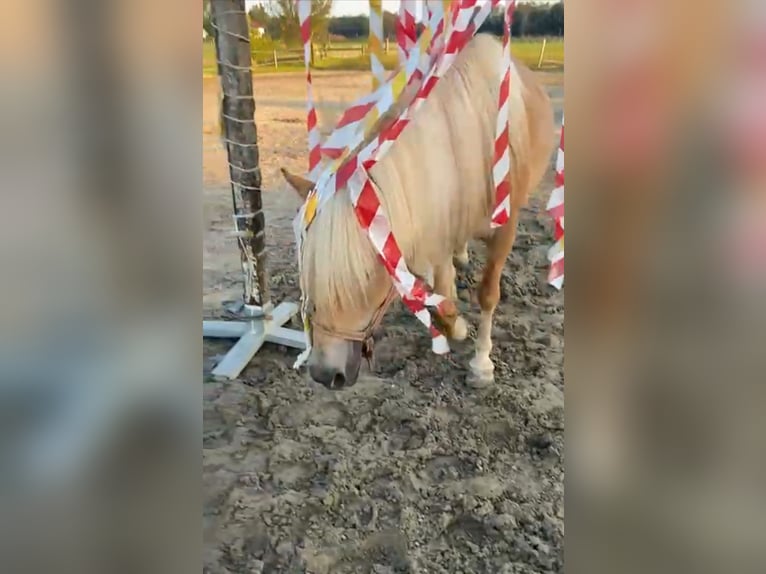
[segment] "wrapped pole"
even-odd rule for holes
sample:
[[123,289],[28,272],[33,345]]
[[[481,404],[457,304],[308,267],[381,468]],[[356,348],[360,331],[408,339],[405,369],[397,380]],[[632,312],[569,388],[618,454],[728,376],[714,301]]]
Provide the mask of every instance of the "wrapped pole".
[[316,180],[321,160],[321,140],[316,109],[313,92],[313,87],[311,71],[312,51],[311,10],[311,0],[297,0],[298,15],[303,46],[307,85],[307,123],[309,158],[308,170],[309,174],[309,179]]
[[554,220],[554,243],[549,250],[548,257],[551,264],[548,279],[549,284],[558,289],[562,288],[564,280],[564,121],[562,117],[562,125],[559,148],[557,153],[556,166],[555,186],[551,194],[547,207],[548,212]]
[[381,84],[385,82],[385,70],[382,63],[383,43],[383,36],[384,34],[383,23],[382,0],[369,0],[370,11],[368,40],[371,65],[371,70],[373,78],[373,91],[377,89]]
[[417,0],[400,0],[400,5],[398,18],[396,22],[396,35],[398,47],[399,61],[399,65],[405,65],[411,51],[415,46],[417,42],[417,29],[415,16],[418,5]]
[[222,92],[221,109],[224,137],[226,143],[234,213],[235,227],[244,275],[244,302],[246,306],[266,309],[270,304],[265,264],[265,220],[262,208],[261,189],[261,177],[257,139],[257,130],[254,118],[255,106],[252,81],[250,40],[244,0],[211,0],[211,11],[214,25],[217,31],[215,42]]
[[510,201],[511,188],[510,177],[511,170],[509,144],[509,100],[512,62],[510,48],[510,35],[513,13],[515,6],[515,0],[506,0],[504,15],[503,58],[503,65],[498,102],[498,113],[496,125],[496,133],[494,163],[493,168],[493,180],[495,187],[495,208],[492,215],[492,228],[500,227],[509,221],[511,208]]

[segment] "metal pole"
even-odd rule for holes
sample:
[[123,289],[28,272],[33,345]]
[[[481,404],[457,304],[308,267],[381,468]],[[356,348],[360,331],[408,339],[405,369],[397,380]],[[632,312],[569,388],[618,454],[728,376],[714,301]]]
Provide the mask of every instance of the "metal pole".
[[261,189],[261,176],[257,143],[257,130],[254,118],[255,108],[251,67],[251,45],[244,0],[211,0],[212,18],[218,32],[215,39],[221,84],[223,94],[221,104],[224,130],[230,168],[230,176],[235,213],[236,231],[244,275],[244,302],[246,306],[264,309],[270,306],[270,300],[265,265],[265,221],[262,208]]
[[547,43],[547,39],[548,38],[544,37],[537,67],[539,69],[542,67],[544,56],[545,51]]

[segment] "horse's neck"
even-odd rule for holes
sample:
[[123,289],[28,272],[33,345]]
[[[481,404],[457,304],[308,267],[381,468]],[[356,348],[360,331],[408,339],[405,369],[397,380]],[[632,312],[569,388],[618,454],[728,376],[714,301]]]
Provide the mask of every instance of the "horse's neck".
[[[455,162],[483,163],[484,151],[477,151],[476,144],[484,140],[492,141],[489,132],[485,138],[474,137],[470,140],[475,149],[463,157],[463,144],[455,130],[452,118],[476,111],[460,109],[460,102],[448,96],[449,90],[443,89],[434,92],[418,111],[415,120],[409,124],[388,152],[372,170],[372,175],[378,185],[400,249],[410,264],[423,269],[445,254],[441,252],[449,249],[446,245],[456,240],[467,226],[463,221],[478,211],[484,211],[486,202],[480,195],[484,187],[485,169],[465,164],[458,169]],[[441,81],[454,83],[455,78],[445,78]]]
[[462,54],[417,112],[415,117],[376,165],[371,168],[371,175],[376,182],[383,206],[400,249],[414,272],[418,273],[448,256],[453,246],[467,239],[482,225],[487,225],[487,211],[492,200],[491,171],[497,96],[488,86],[494,81],[496,71],[492,61],[498,57],[502,48],[485,40]]
[[[426,234],[426,230],[433,226],[432,218],[436,214],[424,206],[424,198],[429,191],[418,178],[412,178],[413,171],[410,166],[396,159],[402,156],[391,153],[382,158],[375,173],[382,176],[380,183],[372,176],[384,210],[398,246],[415,273],[423,272],[422,251],[423,243],[422,239]],[[418,126],[412,125],[408,129],[419,129]],[[398,141],[395,145],[402,145]]]

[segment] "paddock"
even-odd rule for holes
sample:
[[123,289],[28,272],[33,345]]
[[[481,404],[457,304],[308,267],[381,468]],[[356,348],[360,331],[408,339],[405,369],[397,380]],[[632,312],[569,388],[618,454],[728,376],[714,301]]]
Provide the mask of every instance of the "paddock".
[[[263,347],[237,381],[219,382],[206,375],[204,390],[204,493],[205,567],[208,572],[293,571],[345,573],[420,572],[531,572],[563,570],[563,333],[564,295],[546,284],[552,224],[544,208],[553,185],[553,166],[521,217],[517,243],[504,268],[493,336],[496,383],[483,391],[469,388],[464,384],[473,347],[470,338],[445,357],[434,356],[421,324],[397,301],[384,320],[385,337],[377,344],[374,363],[350,390],[333,393],[309,381],[307,373],[290,368],[298,351],[273,345]],[[296,301],[300,298],[292,221],[300,202],[279,176],[279,165],[300,173],[306,166],[305,79],[302,74],[255,75],[254,80],[270,283],[273,299]],[[231,205],[226,155],[218,136],[218,79],[203,79],[204,218],[203,293],[204,318],[223,318],[221,303],[241,297],[242,272],[236,243],[231,237]],[[333,118],[339,108],[370,89],[370,73],[330,72],[314,74],[321,123]],[[473,285],[480,279],[482,248],[472,243],[470,268],[458,272],[460,307],[476,333],[478,305],[470,302]],[[563,100],[563,73],[540,72],[553,100],[559,125]],[[204,347],[206,373],[231,344],[206,338]]]

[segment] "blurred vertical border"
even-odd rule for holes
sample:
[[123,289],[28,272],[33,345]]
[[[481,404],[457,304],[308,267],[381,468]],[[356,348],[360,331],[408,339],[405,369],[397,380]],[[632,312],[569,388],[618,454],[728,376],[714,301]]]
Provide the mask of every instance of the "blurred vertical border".
[[766,4],[747,0],[616,1],[584,0],[566,3],[566,80],[568,228],[566,343],[567,572],[760,572],[766,567],[766,531],[761,524],[766,508],[763,485],[765,426],[761,411],[765,361],[766,295],[766,105]]
[[201,377],[200,287],[201,203],[201,96],[199,86],[201,2],[163,1],[35,0],[4,4],[0,51],[3,79],[0,83],[0,197],[0,563],[1,572],[198,572],[201,553],[200,501]]

